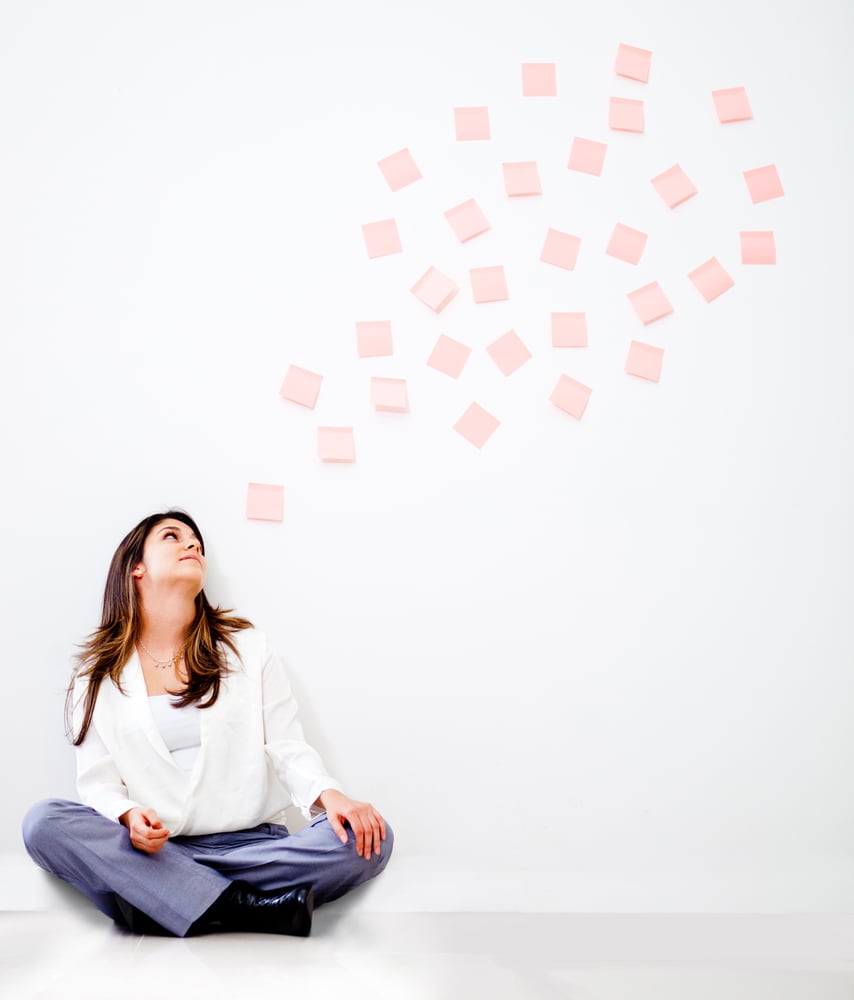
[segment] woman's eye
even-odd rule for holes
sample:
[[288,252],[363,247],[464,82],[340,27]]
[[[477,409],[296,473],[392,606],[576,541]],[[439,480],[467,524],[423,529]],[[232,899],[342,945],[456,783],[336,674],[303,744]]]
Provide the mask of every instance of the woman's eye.
[[173,538],[177,539],[177,535],[176,532],[172,531],[168,531],[164,533],[164,538]]

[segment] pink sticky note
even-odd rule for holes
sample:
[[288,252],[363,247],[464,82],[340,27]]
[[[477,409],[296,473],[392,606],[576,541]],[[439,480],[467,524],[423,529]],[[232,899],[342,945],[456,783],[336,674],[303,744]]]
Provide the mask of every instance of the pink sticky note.
[[733,279],[725,270],[716,258],[712,257],[707,261],[688,275],[690,279],[701,293],[707,302],[711,301],[734,285]]
[[522,63],[522,90],[523,96],[557,96],[556,67],[554,63]]
[[420,179],[422,175],[407,147],[379,161],[378,165],[392,191],[396,191]]
[[392,218],[362,225],[362,232],[368,255],[370,259],[401,252],[402,247],[395,219]]
[[365,357],[388,356],[393,354],[393,346],[391,325],[390,321],[356,322],[357,349],[359,357]]
[[436,313],[440,312],[451,300],[457,294],[458,288],[451,278],[431,266],[411,289],[412,293]]
[[552,346],[558,348],[567,348],[588,347],[588,341],[586,319],[586,314],[582,312],[574,312],[562,313],[551,313],[551,324]]
[[625,371],[629,374],[655,382],[659,382],[664,351],[660,348],[645,343],[632,340],[630,346],[628,355],[625,365]]
[[456,236],[460,242],[465,242],[489,230],[491,225],[474,199],[470,199],[443,213]]
[[489,114],[488,107],[480,106],[476,107],[460,107],[454,108],[456,141],[466,141],[487,140],[491,139]]
[[648,82],[652,53],[651,51],[620,43],[618,49],[614,70],[617,75],[642,82]]
[[294,365],[290,365],[279,391],[282,397],[309,408],[314,408],[320,389],[323,380],[322,376]]
[[554,405],[577,419],[581,419],[592,391],[589,387],[566,375],[561,375],[557,384],[551,396],[550,400]]
[[637,315],[644,324],[648,324],[671,313],[673,310],[658,282],[653,282],[628,294],[628,298]]
[[482,447],[500,425],[499,421],[476,403],[472,403],[455,425],[453,429],[468,440],[478,448]]
[[607,147],[607,144],[579,137],[574,137],[567,168],[575,171],[582,172],[601,177]]
[[471,353],[471,348],[444,335],[440,335],[427,362],[429,366],[455,379],[459,376]]
[[476,303],[484,303],[507,300],[509,296],[506,279],[503,266],[492,266],[490,267],[474,268],[470,269],[470,276],[473,298]]
[[371,401],[376,410],[387,412],[406,412],[408,408],[407,384],[405,379],[371,377]]
[[638,263],[643,252],[648,237],[645,233],[619,223],[615,227],[606,250],[607,254],[635,265]]
[[485,348],[492,359],[505,376],[509,376],[519,368],[532,357],[531,353],[515,332],[511,330]]
[[637,133],[642,133],[644,129],[644,101],[611,97],[609,108],[609,125],[610,129]]
[[711,91],[718,118],[721,123],[727,123],[753,119],[752,111],[744,87],[733,88]]
[[742,231],[740,235],[741,251],[741,260],[743,264],[758,265],[771,265],[776,264],[776,251],[774,231]]
[[744,172],[744,177],[747,184],[752,202],[755,204],[783,196],[783,188],[775,165],[772,164]]
[[355,449],[353,427],[318,427],[317,441],[319,456],[322,462],[337,463],[350,463],[355,462]]
[[581,242],[579,237],[549,228],[540,256],[540,260],[568,270],[574,270]]
[[677,164],[653,178],[651,182],[660,196],[669,207],[673,208],[685,201],[697,193],[697,189],[684,172],[681,167]]
[[248,488],[246,510],[246,518],[251,519],[273,521],[281,521],[283,517],[284,489],[281,485],[249,483]]
[[532,161],[502,163],[505,188],[507,195],[512,197],[538,195],[542,193],[539,174],[536,162]]

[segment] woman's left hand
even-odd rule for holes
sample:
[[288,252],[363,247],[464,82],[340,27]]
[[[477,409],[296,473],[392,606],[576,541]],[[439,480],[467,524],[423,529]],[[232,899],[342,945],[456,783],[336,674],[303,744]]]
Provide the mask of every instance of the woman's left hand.
[[332,828],[343,843],[347,844],[348,838],[343,822],[348,822],[355,836],[357,854],[370,860],[372,850],[375,855],[381,854],[381,841],[386,839],[386,828],[381,814],[370,804],[353,800],[337,790],[327,789],[320,794],[317,801],[327,812],[327,818]]

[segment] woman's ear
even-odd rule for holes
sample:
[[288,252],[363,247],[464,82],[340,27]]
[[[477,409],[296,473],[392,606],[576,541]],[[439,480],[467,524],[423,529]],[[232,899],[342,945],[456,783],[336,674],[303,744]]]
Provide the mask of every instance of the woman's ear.
[[135,566],[132,572],[132,576],[137,579],[141,578],[144,573],[144,568],[141,563]]

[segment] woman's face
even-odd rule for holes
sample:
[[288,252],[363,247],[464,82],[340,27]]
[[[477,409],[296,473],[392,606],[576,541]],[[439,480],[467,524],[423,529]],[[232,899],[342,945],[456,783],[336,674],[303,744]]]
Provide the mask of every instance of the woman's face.
[[167,518],[154,525],[145,540],[142,560],[133,568],[133,574],[138,586],[148,589],[159,586],[191,590],[194,597],[202,590],[205,582],[206,562],[199,539],[189,526],[174,518]]

